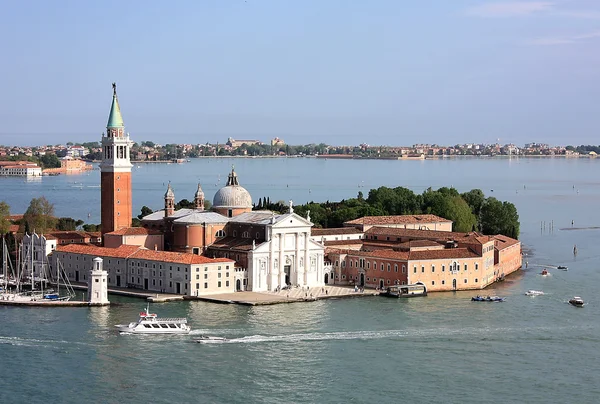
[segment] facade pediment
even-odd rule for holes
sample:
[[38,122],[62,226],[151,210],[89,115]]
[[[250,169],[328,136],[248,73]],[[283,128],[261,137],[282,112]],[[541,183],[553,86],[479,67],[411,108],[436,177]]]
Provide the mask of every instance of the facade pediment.
[[271,226],[275,229],[292,228],[307,227],[311,228],[314,224],[302,217],[294,213],[288,213],[283,215],[278,216],[276,222]]

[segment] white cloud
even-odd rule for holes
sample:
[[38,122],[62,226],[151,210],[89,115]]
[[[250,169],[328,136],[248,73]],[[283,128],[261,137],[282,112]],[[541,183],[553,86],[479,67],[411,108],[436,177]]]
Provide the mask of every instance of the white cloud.
[[513,1],[511,2],[500,2],[484,4],[470,8],[466,11],[468,15],[482,17],[501,17],[524,16],[532,15],[532,14],[550,11],[554,8],[554,3],[545,1],[531,1],[527,2]]
[[588,33],[576,35],[535,38],[527,42],[528,45],[550,46],[555,45],[560,45],[571,44],[585,41],[591,39],[600,38],[600,31],[593,31]]

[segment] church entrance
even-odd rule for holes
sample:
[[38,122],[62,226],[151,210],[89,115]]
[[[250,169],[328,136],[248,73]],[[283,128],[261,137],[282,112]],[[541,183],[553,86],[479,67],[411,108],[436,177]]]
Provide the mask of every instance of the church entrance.
[[291,265],[285,265],[284,267],[285,279],[285,283],[286,285],[290,285],[291,284],[290,281]]
[[361,273],[360,276],[360,282],[359,286],[364,287],[365,285],[365,278],[364,273]]
[[328,275],[326,272],[324,282],[326,284],[328,284],[329,273]]
[[181,293],[181,283],[177,282],[176,285],[176,293],[179,294]]
[[453,279],[453,284],[452,282],[453,288],[453,290],[457,290],[457,283],[456,279]]
[[120,275],[117,275],[116,277],[116,281],[117,287],[120,287],[121,285],[121,279]]
[[237,280],[236,281],[236,291],[241,291],[241,280],[239,279]]

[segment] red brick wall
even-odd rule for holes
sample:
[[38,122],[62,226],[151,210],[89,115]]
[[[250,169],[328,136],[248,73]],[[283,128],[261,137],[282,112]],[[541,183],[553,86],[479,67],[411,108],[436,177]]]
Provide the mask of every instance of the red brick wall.
[[131,181],[131,173],[123,173],[101,172],[101,232],[103,234],[131,226],[132,216]]

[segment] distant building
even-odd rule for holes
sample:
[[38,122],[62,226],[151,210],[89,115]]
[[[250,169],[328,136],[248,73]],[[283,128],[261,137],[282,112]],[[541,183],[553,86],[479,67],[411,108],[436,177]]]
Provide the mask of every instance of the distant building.
[[271,146],[284,146],[285,144],[284,140],[281,139],[277,137],[275,137],[275,138],[271,140]]
[[260,145],[263,143],[257,140],[236,140],[230,137],[229,137],[227,143],[226,141],[226,145],[235,148],[239,147],[245,144],[249,146],[254,145]]
[[29,162],[21,161],[2,161],[0,164],[0,176],[13,176],[36,177],[40,177],[42,174],[42,169],[37,164]]

